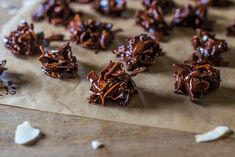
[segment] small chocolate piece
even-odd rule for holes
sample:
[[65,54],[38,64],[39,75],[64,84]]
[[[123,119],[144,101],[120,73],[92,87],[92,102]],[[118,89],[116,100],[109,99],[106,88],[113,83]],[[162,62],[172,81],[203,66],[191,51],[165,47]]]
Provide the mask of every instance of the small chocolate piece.
[[174,78],[175,76],[175,83],[174,85],[175,89],[175,93],[180,94],[187,94],[190,98],[192,102],[195,102],[197,98],[198,98],[203,95],[205,95],[209,92],[213,90],[214,90],[220,86],[220,72],[219,70],[214,68],[210,65],[209,64],[201,65],[194,65],[180,64],[176,64],[178,65],[173,65],[175,69]]
[[39,5],[38,9],[37,10],[32,16],[32,20],[37,22],[45,19],[49,21],[48,22],[54,25],[62,25],[67,26],[70,21],[71,20],[72,20],[76,13],[70,8],[69,3],[70,5],[70,0],[46,0],[46,1]]
[[232,25],[228,26],[226,30],[227,30],[227,36],[231,36],[235,37],[235,20],[234,20]]
[[113,52],[121,61],[125,62],[127,70],[132,71],[134,71],[134,73],[138,73],[146,70],[150,68],[150,67],[155,61],[155,57],[159,56],[162,54],[162,50],[160,47],[159,43],[155,40],[152,39],[152,38],[145,34],[141,34],[139,35],[134,37],[127,40],[127,44],[119,47],[115,50]]
[[5,67],[7,61],[5,60],[0,60],[0,75],[6,70],[7,70]]
[[116,103],[122,106],[126,106],[128,105],[130,101],[132,96],[137,93],[137,89],[135,84],[130,75],[126,72],[123,64],[119,62],[113,62],[111,61],[108,66],[101,71],[99,76],[93,71],[90,72],[87,77],[91,84],[90,92],[91,94],[89,98],[88,99],[89,103],[93,104],[97,104],[104,105],[106,101],[111,100],[112,100]]
[[79,44],[86,48],[98,50],[106,50],[111,44],[114,37],[113,33],[111,30],[113,26],[113,25],[109,23],[105,23],[97,21],[91,19],[87,20],[81,20],[79,16],[77,14],[74,19],[69,25],[70,34],[71,38],[71,41],[76,42],[76,44]]
[[222,57],[221,58],[221,54],[226,52],[228,49],[227,42],[224,40],[216,39],[214,34],[209,33],[205,31],[199,30],[198,28],[197,33],[192,39],[192,44],[194,47],[195,51],[192,55],[192,57],[188,60],[185,62],[192,64],[210,64],[214,66],[227,66],[228,64],[228,62],[224,61]]
[[159,41],[165,41],[165,36],[169,36],[170,34],[171,28],[165,21],[163,15],[160,10],[158,6],[157,5],[153,5],[155,6],[152,6],[146,10],[137,11],[135,16],[136,20],[136,23],[143,27],[146,31],[150,32],[153,38]]
[[10,49],[13,55],[33,55],[38,53],[39,52],[40,52],[39,46],[44,44],[44,34],[42,33],[37,33],[37,35],[34,31],[34,27],[33,24],[28,24],[27,22],[23,22],[16,28],[18,29],[10,33],[9,37],[5,37],[4,39],[4,43],[6,48]]
[[194,0],[197,4],[202,5],[200,4],[205,5],[218,7],[221,7],[228,6],[231,2],[227,0]]
[[102,14],[110,16],[123,16],[123,14],[126,9],[126,0],[94,0],[94,9],[101,13]]
[[213,22],[207,18],[207,6],[203,5],[199,5],[195,7],[194,7],[190,5],[187,5],[183,8],[179,8],[174,11],[174,15],[172,23],[175,26],[187,27],[195,29],[198,28],[205,30],[210,31],[212,30],[212,26]]
[[147,8],[150,8],[152,6],[156,6],[158,7],[159,5],[164,14],[170,13],[176,6],[175,2],[172,0],[144,0],[142,1],[143,5]]
[[77,62],[76,57],[72,55],[71,46],[70,48],[69,42],[68,42],[58,49],[54,50],[50,50],[46,52],[45,51],[42,47],[41,48],[40,46],[42,55],[40,56],[39,60],[42,64],[42,71],[47,75],[54,78],[65,79],[74,79],[78,77],[77,70],[78,72]]

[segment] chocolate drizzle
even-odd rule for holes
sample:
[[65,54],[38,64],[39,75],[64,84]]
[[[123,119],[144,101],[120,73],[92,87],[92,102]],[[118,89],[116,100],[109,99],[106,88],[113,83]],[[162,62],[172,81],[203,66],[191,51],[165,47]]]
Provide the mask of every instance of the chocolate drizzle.
[[58,49],[54,50],[50,50],[46,52],[45,51],[41,46],[41,51],[42,55],[40,56],[39,60],[42,64],[42,71],[47,75],[54,78],[65,79],[74,79],[78,77],[77,70],[78,72],[77,62],[76,57],[72,55],[71,46],[70,48],[69,42],[68,42]]
[[91,19],[87,20],[81,20],[79,16],[77,15],[76,15],[73,21],[70,22],[69,27],[71,39],[71,41],[76,42],[74,43],[79,44],[82,46],[86,48],[100,50],[106,50],[111,44],[114,37],[113,33],[111,30],[113,26],[113,25],[109,23],[105,23],[97,21]]
[[118,104],[122,106],[127,106],[129,103],[131,99],[132,95],[133,95],[138,92],[137,91],[136,86],[130,75],[126,72],[124,67],[122,63],[118,62],[114,62],[110,61],[109,65],[100,72],[100,76],[99,76],[93,71],[90,72],[87,77],[91,84],[90,92],[91,94],[89,98],[88,99],[89,103],[94,104],[98,104],[103,105],[107,102],[105,101],[111,100]]
[[150,67],[155,61],[155,59],[156,57],[161,55],[162,54],[162,50],[160,47],[159,43],[155,40],[152,39],[152,38],[145,34],[141,34],[139,35],[134,37],[127,40],[127,44],[126,45],[122,45],[120,46],[112,52],[120,59],[120,60],[126,63],[126,66],[127,70],[132,71],[135,73],[138,73],[146,70],[150,68]]
[[192,39],[192,45],[193,45],[195,50],[190,59],[186,61],[187,63],[194,64],[210,64],[214,66],[227,66],[228,64],[228,62],[224,61],[222,57],[221,58],[221,54],[226,52],[228,49],[227,42],[224,40],[216,39],[214,34],[209,33],[205,31],[199,30],[198,28],[197,33]]
[[195,7],[194,7],[190,5],[187,5],[183,8],[179,8],[174,11],[174,15],[172,23],[175,26],[187,27],[195,29],[198,28],[205,30],[210,31],[212,30],[212,26],[213,22],[207,18],[207,7],[204,5],[198,5]]
[[154,5],[145,10],[137,11],[135,16],[136,20],[136,23],[141,26],[152,35],[153,38],[159,41],[165,41],[165,36],[169,36],[171,31],[171,27],[165,22],[163,15],[160,10],[158,5]]
[[98,11],[99,13],[110,16],[123,16],[123,14],[126,9],[126,0],[94,0],[94,9]]
[[209,92],[213,90],[214,90],[220,86],[220,72],[219,70],[212,67],[212,66],[208,64],[202,65],[196,65],[176,64],[178,65],[174,65],[175,71],[174,75],[175,79],[175,83],[174,85],[175,89],[175,93],[180,94],[187,94],[190,98],[192,102],[194,102],[203,95],[205,95]]

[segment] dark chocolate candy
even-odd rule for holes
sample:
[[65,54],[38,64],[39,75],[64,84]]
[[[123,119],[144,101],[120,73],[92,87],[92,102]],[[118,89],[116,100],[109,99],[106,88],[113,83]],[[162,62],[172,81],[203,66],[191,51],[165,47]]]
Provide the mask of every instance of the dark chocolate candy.
[[124,11],[125,13],[126,7],[126,0],[94,0],[94,6],[95,10],[96,10],[102,14],[110,16],[123,16]]
[[175,86],[175,93],[180,94],[186,94],[190,97],[191,101],[195,102],[197,99],[203,95],[205,95],[209,92],[213,90],[214,90],[220,86],[220,72],[219,70],[214,68],[210,65],[209,64],[201,65],[194,65],[180,64],[176,64],[178,65],[174,65],[175,71],[174,75],[175,81],[174,88]]
[[141,26],[152,35],[153,38],[159,41],[165,41],[165,36],[169,36],[171,31],[171,27],[165,22],[163,15],[160,10],[159,7],[160,6],[154,5],[145,10],[137,11],[135,16],[136,20],[136,23]]
[[158,42],[147,35],[145,34],[141,34],[139,35],[134,37],[127,40],[127,43],[124,45],[119,46],[118,48],[113,51],[113,52],[121,61],[125,62],[127,70],[136,72],[138,73],[146,70],[150,68],[150,67],[155,61],[155,59],[156,57],[161,55],[162,54],[162,50]]
[[111,23],[107,23],[96,21],[91,19],[85,20],[81,20],[79,16],[77,15],[76,15],[73,21],[71,21],[68,28],[69,28],[71,39],[71,41],[76,42],[74,43],[79,44],[82,46],[86,48],[98,50],[106,50],[111,44],[114,37],[113,33],[111,30],[113,25]]
[[213,22],[207,18],[207,6],[203,5],[198,5],[194,7],[190,5],[187,5],[183,8],[179,8],[174,11],[174,16],[172,22],[173,25],[176,26],[187,27],[195,29],[198,28],[205,30],[211,31],[212,29]]
[[40,46],[42,55],[40,56],[39,60],[42,64],[42,71],[47,75],[54,78],[65,79],[74,79],[78,77],[77,70],[78,72],[77,62],[76,57],[72,55],[71,46],[70,48],[69,42],[68,42],[58,49],[45,51],[42,47],[41,48]]
[[173,10],[176,6],[175,2],[172,0],[144,0],[142,2],[143,4],[146,8],[150,8],[152,6],[157,6],[157,7],[159,6],[165,15],[166,14],[172,12]]
[[216,39],[215,35],[205,31],[199,30],[198,28],[197,33],[192,39],[192,45],[193,45],[195,50],[192,55],[192,57],[188,60],[185,62],[192,64],[210,64],[214,66],[227,66],[228,64],[228,62],[224,61],[222,57],[221,58],[221,54],[226,52],[228,49],[227,43],[225,40],[217,39]]
[[103,105],[107,102],[105,101],[111,100],[117,104],[124,106],[128,105],[130,101],[132,96],[136,93],[137,93],[137,89],[135,84],[130,75],[126,72],[123,64],[119,62],[113,62],[111,61],[108,66],[101,71],[99,75],[92,71],[88,74],[87,79],[90,81],[91,85],[90,91],[91,95],[88,99],[89,103],[94,104],[98,104]]

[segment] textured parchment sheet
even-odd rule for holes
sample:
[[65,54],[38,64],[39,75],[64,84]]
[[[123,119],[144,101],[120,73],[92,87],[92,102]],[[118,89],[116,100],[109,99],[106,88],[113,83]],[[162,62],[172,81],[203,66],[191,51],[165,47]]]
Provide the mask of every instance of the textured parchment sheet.
[[[91,51],[72,44],[74,54],[77,58],[79,63],[79,70],[80,78],[76,80],[71,80],[63,81],[51,78],[43,74],[40,69],[41,65],[38,60],[38,56],[18,58],[11,55],[9,51],[4,48],[1,43],[0,59],[7,59],[7,65],[8,71],[3,74],[2,78],[7,79],[12,79],[18,83],[17,93],[13,96],[4,96],[0,98],[0,103],[3,104],[39,110],[71,115],[81,116],[106,120],[137,124],[156,127],[195,132],[202,132],[213,128],[218,125],[223,124],[227,125],[235,131],[235,51],[235,38],[229,38],[225,36],[225,29],[226,25],[231,24],[235,14],[235,9],[234,5],[223,9],[211,9],[209,18],[216,20],[215,29],[217,37],[227,39],[231,51],[224,55],[225,59],[230,61],[230,67],[225,68],[221,68],[221,87],[217,90],[205,96],[199,104],[195,104],[191,103],[188,97],[174,94],[173,89],[172,64],[182,62],[189,57],[193,50],[190,41],[194,31],[183,28],[175,29],[170,41],[167,43],[161,43],[162,48],[166,52],[165,56],[157,58],[156,62],[150,71],[138,75],[134,80],[138,86],[139,94],[133,97],[131,104],[127,107],[122,107],[109,104],[105,107],[94,105],[89,105],[87,102],[90,84],[86,78],[87,73],[91,70],[98,72],[112,60],[117,60],[111,52],[118,45],[124,42],[125,39],[144,32],[142,28],[135,25],[133,18],[124,19],[116,18],[109,18],[99,15],[93,11],[89,5],[79,5],[75,4],[71,6],[75,9],[83,11],[88,16],[97,19],[114,23],[114,29],[118,28],[122,28],[125,32],[117,33],[114,45],[107,51],[102,51],[97,54]],[[20,12],[4,26],[1,36],[7,35],[10,31],[14,30],[21,20],[31,21],[30,15],[36,8],[39,1],[35,2],[22,8]],[[35,23],[35,28],[37,32],[44,31],[48,37],[53,33],[66,32],[63,27],[55,27],[45,22],[40,23]],[[142,8],[140,0],[128,0],[128,10],[130,15],[133,15],[134,10]],[[57,43],[54,45],[62,45],[62,43]],[[181,0],[179,4],[186,2]]]

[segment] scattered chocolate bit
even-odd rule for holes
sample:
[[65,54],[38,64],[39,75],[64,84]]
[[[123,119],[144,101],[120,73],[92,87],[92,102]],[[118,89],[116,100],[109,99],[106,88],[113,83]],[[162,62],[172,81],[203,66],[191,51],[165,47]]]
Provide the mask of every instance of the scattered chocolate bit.
[[152,6],[156,6],[158,7],[159,5],[164,14],[170,13],[176,6],[175,2],[172,0],[144,0],[142,1],[143,5],[147,8],[150,8]]
[[156,5],[154,6],[152,6],[146,10],[137,11],[135,16],[136,20],[136,23],[143,27],[146,31],[150,32],[153,38],[159,41],[165,41],[165,36],[169,36],[170,34],[171,28],[165,21],[163,15],[160,10],[158,6]]
[[203,95],[205,95],[209,92],[219,87],[220,83],[220,72],[219,70],[214,68],[210,65],[209,64],[201,65],[196,65],[176,64],[178,65],[173,65],[175,69],[174,78],[175,76],[175,85],[174,83],[175,89],[175,93],[180,94],[186,94],[190,97],[192,102],[195,102],[197,98],[198,98]]
[[192,44],[194,47],[195,51],[192,55],[192,57],[188,60],[185,62],[192,64],[210,64],[214,66],[228,66],[228,62],[224,61],[222,57],[220,55],[228,50],[227,42],[224,40],[216,39],[214,34],[209,33],[205,31],[199,29],[196,31],[197,33],[192,39]]
[[43,45],[44,39],[44,34],[42,33],[37,33],[37,35],[34,31],[34,27],[33,24],[28,24],[27,22],[23,22],[16,28],[18,29],[10,33],[9,37],[5,37],[4,40],[5,47],[11,50],[12,54],[17,55],[32,55],[37,53],[40,51],[39,48],[40,45]]
[[146,70],[150,68],[151,65],[155,62],[155,58],[156,56],[160,56],[162,54],[162,50],[160,47],[159,43],[155,40],[152,39],[152,38],[145,34],[141,34],[139,35],[134,37],[127,40],[127,44],[119,47],[115,50],[113,52],[120,60],[125,62],[127,70],[132,71],[137,74],[138,73]]
[[200,5],[200,4],[205,5],[213,6],[220,7],[228,6],[231,2],[227,0],[194,0],[196,3]]
[[101,13],[102,14],[110,16],[123,16],[123,14],[126,9],[126,0],[94,0],[94,9]]
[[97,21],[91,19],[87,20],[81,20],[79,16],[77,15],[76,15],[73,21],[70,22],[69,27],[71,39],[71,41],[76,42],[76,44],[79,44],[86,48],[100,50],[100,49],[105,50],[110,46],[114,37],[113,33],[111,30],[113,26],[113,25],[109,23],[105,23]]
[[116,103],[122,106],[127,106],[129,103],[131,99],[132,95],[136,94],[137,93],[137,89],[135,84],[130,75],[126,72],[123,64],[119,62],[114,62],[110,61],[109,65],[100,72],[100,76],[99,76],[93,71],[92,71],[88,74],[87,79],[90,81],[91,85],[90,91],[91,93],[90,97],[88,99],[89,103],[93,104],[97,104],[104,105],[106,101],[111,100],[112,100]]
[[227,29],[227,36],[234,36],[235,38],[235,20],[234,20],[232,25],[228,26]]
[[65,79],[74,79],[78,77],[77,70],[78,72],[77,62],[76,57],[72,55],[71,46],[70,48],[69,42],[68,42],[58,49],[54,50],[48,50],[46,53],[45,50],[41,47],[40,46],[42,55],[40,56],[39,60],[42,64],[42,71],[47,75],[54,78]]
[[46,0],[46,1],[39,5],[38,9],[37,10],[32,16],[32,20],[37,22],[45,19],[49,21],[48,22],[54,25],[62,25],[67,26],[72,19],[75,15],[76,13],[70,8],[69,3],[70,5],[70,0]]
[[0,75],[6,70],[7,70],[5,67],[7,61],[5,60],[1,60],[0,63]]
[[203,5],[199,5],[195,7],[194,7],[190,5],[187,5],[183,8],[179,8],[174,11],[174,15],[172,23],[175,26],[187,27],[195,29],[198,28],[209,31],[213,30],[212,29],[212,27],[213,21],[209,20],[207,17],[207,6]]

